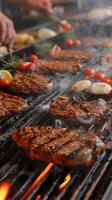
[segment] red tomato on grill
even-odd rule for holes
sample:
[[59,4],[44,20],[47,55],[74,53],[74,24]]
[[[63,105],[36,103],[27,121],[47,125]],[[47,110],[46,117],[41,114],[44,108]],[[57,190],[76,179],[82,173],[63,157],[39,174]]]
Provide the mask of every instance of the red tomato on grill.
[[4,79],[0,79],[0,86],[2,87],[6,87],[10,85],[10,81]]
[[84,71],[85,75],[91,77],[89,76],[94,76],[95,74],[95,70],[90,67],[87,67]]
[[99,72],[95,72],[94,77],[99,80],[101,81],[105,80],[105,75],[103,73]]
[[34,61],[38,60],[38,56],[34,54],[33,54],[28,57],[28,58],[30,62],[34,62]]
[[65,43],[66,46],[71,47],[73,46],[73,40],[69,38],[66,38]]
[[73,44],[75,47],[80,46],[81,45],[81,41],[77,39],[74,39]]

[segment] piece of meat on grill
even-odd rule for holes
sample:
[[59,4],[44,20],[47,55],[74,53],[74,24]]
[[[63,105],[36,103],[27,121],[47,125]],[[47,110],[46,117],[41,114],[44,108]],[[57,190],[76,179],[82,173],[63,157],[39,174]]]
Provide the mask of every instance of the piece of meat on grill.
[[17,130],[12,134],[12,138],[17,145],[22,147],[26,149],[28,154],[30,158],[36,160],[40,160],[48,162],[53,162],[53,163],[65,166],[72,167],[84,166],[88,166],[93,163],[99,154],[104,150],[108,148],[107,145],[105,145],[101,139],[97,137],[94,133],[90,132],[85,132],[81,133],[80,131],[75,130],[71,130],[61,129],[57,130],[54,128],[48,126],[42,127],[39,126],[35,127],[29,127],[21,128]]
[[53,56],[54,59],[61,60],[71,60],[78,61],[82,63],[84,63],[88,61],[90,58],[91,60],[92,54],[92,53],[87,51],[79,50],[73,50],[75,51],[71,50],[59,50],[61,51],[57,51]]
[[[18,144],[18,146],[25,148],[28,148],[35,147],[38,142],[40,143],[38,144],[40,144],[42,140],[42,145],[44,142],[43,137],[41,141],[41,138],[43,136],[44,136],[45,142],[50,139],[57,138],[57,133],[56,129],[51,127],[52,126],[36,126],[34,127],[22,127],[14,132],[12,135],[13,140]],[[63,128],[61,129],[61,133],[62,133],[67,129]]]
[[27,94],[31,94],[41,92],[47,92],[52,90],[54,85],[52,81],[46,77],[42,75],[40,75],[34,72],[25,74],[18,72],[16,72],[13,78],[13,80],[10,86],[10,90],[14,91],[18,93]]
[[109,108],[105,101],[102,99],[92,101],[84,102],[77,102],[71,98],[65,96],[61,96],[56,99],[52,100],[50,107],[50,111],[51,115],[55,117],[57,119],[61,119],[67,124],[71,126],[72,125],[81,124],[86,125],[95,124],[99,124],[103,118],[106,112]]
[[8,94],[1,92],[0,93],[0,119],[2,119],[6,118],[15,113],[20,112],[26,110],[28,106],[26,102],[23,98],[16,96]]
[[68,72],[71,73],[75,73],[81,70],[82,66],[80,62],[78,61],[63,61],[57,60],[51,61],[38,59],[35,63],[38,69],[39,69],[45,72],[54,73],[58,72],[59,73],[64,73]]

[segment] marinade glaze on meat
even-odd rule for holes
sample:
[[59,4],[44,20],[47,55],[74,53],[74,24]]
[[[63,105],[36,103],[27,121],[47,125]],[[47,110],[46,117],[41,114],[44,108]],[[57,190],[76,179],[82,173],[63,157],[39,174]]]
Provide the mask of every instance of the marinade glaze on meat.
[[1,92],[0,93],[0,119],[6,118],[7,117],[15,113],[20,112],[26,110],[28,106],[26,102],[23,98],[16,96],[8,94]]
[[58,97],[58,98],[51,101],[50,110],[51,115],[57,118],[63,119],[66,123],[73,125],[78,124],[94,124],[100,123],[103,117],[105,112],[108,111],[109,108],[104,100],[99,99],[99,100],[90,101],[86,102],[77,102],[72,99],[72,98],[64,96],[63,96]]
[[90,59],[91,59],[92,55],[92,53],[87,51],[79,50],[59,50],[61,51],[57,51],[54,55],[53,58],[57,60],[63,60],[61,59],[65,60],[69,60],[80,61],[81,63],[85,63],[86,62]]
[[52,60],[54,61],[42,60],[38,59],[35,63],[38,70],[39,69],[45,72],[54,73],[58,72],[59,73],[75,73],[81,70],[82,66],[80,62],[78,61],[68,61]]
[[27,94],[37,93],[41,91],[42,92],[47,92],[52,90],[54,85],[52,81],[46,77],[42,75],[38,74],[34,72],[25,74],[18,72],[17,71],[13,78],[13,80],[10,86],[10,89],[18,93]]
[[73,167],[82,166],[88,166],[94,162],[97,157],[101,152],[107,148],[107,147],[100,138],[97,137],[94,133],[90,132],[86,132],[82,133],[76,130],[71,130],[61,129],[57,131],[56,129],[49,126],[45,126],[39,127],[41,126],[37,126],[35,127],[26,127],[20,128],[17,130],[12,134],[12,138],[17,145],[27,150],[27,152],[31,159],[38,160],[42,160],[48,162],[53,162],[53,163],[65,166]]

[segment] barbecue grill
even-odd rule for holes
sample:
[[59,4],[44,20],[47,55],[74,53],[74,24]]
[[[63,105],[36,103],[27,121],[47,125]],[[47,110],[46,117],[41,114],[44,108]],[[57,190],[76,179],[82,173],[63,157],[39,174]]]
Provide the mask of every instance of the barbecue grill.
[[[16,128],[21,126],[42,125],[54,125],[54,121],[49,114],[48,109],[45,109],[52,99],[57,97],[61,95],[69,95],[69,89],[74,82],[75,81],[83,79],[83,69],[81,72],[75,75],[68,74],[62,75],[57,74],[52,76],[52,77],[56,83],[54,91],[47,94],[40,94],[32,96],[25,97],[29,104],[29,109],[23,113],[18,114],[0,122],[0,132],[1,130],[0,139],[0,198],[5,200],[4,196],[6,193],[7,199],[14,200],[56,200],[64,200],[68,199],[73,200],[82,200],[80,199],[89,200],[112,200],[112,171],[111,167],[112,163],[112,151],[105,151],[101,154],[93,165],[87,168],[70,169],[57,166],[51,163],[46,163],[38,161],[33,161],[28,158],[25,151],[18,148],[13,142],[10,137],[12,133]],[[88,35],[93,36],[97,32],[97,38],[101,36],[105,36],[111,37],[110,26],[96,24],[92,24],[91,27],[87,27],[86,23],[79,28],[75,29],[75,35],[80,38]],[[104,123],[103,127],[92,127],[98,136],[102,138],[105,142],[111,144],[112,138],[111,128],[111,124],[109,121],[106,126]],[[88,48],[93,52],[93,56],[91,60],[83,66],[92,65],[95,70],[98,66],[101,67],[101,59],[102,53],[104,50],[102,46],[96,48],[92,47]],[[36,43],[31,46],[24,48],[14,53],[20,56],[24,54],[27,56],[31,52],[35,52],[35,46],[37,45]],[[64,47],[63,39],[65,34],[61,34],[56,37],[48,41],[60,44]],[[10,56],[9,54],[5,59],[8,60]],[[81,47],[81,49],[88,49],[87,47]],[[38,45],[45,42],[46,41],[41,41]],[[109,68],[107,68],[106,73],[108,73]],[[1,65],[4,63],[1,61]]]

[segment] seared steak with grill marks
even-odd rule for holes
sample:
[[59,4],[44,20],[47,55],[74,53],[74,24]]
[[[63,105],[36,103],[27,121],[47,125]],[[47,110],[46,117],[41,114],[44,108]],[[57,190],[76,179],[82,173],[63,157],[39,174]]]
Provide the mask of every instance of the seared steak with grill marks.
[[51,162],[65,166],[75,167],[78,166],[87,166],[93,163],[97,157],[101,152],[107,148],[107,147],[100,138],[98,138],[95,134],[90,132],[86,132],[82,133],[76,130],[71,130],[61,129],[57,131],[55,128],[49,127],[40,127],[36,126],[38,127],[29,127],[21,128],[17,130],[12,134],[12,138],[17,144],[17,145],[22,147],[26,149],[30,157],[35,160],[41,160],[49,162]]
[[23,111],[27,109],[28,106],[25,100],[20,97],[16,96],[15,96],[1,92],[0,93],[0,119],[6,118],[7,117],[17,112]]
[[78,61],[82,63],[84,63],[88,61],[90,58],[91,60],[92,55],[93,54],[87,51],[85,51],[81,50],[83,51],[78,50],[80,51],[76,50],[77,51],[69,50],[59,50],[61,51],[57,51],[53,56],[54,59],[61,60],[61,59],[66,60],[71,60]]
[[16,92],[24,94],[28,94],[37,93],[41,91],[46,92],[51,91],[53,88],[53,82],[49,79],[42,75],[36,74],[38,73],[33,72],[29,74],[27,73],[28,74],[23,74],[19,72],[18,72],[14,75],[13,80],[10,86],[10,89]]
[[95,123],[96,124],[100,122],[104,115],[107,110],[109,109],[105,101],[101,99],[93,101],[85,102],[76,102],[72,99],[68,97],[62,96],[56,99],[52,100],[50,107],[50,113],[56,118],[60,118],[64,120],[67,124],[71,125],[80,124],[84,124],[86,125]]
[[69,72],[71,73],[80,71],[82,67],[81,63],[78,61],[65,61],[53,60],[55,61],[41,60],[40,59],[35,62],[35,63],[37,67],[38,68],[43,71],[45,72],[56,73],[56,72],[63,73]]

